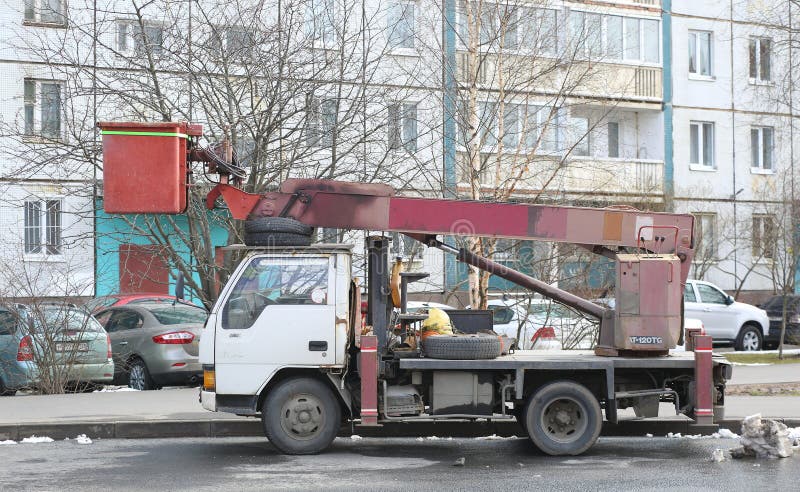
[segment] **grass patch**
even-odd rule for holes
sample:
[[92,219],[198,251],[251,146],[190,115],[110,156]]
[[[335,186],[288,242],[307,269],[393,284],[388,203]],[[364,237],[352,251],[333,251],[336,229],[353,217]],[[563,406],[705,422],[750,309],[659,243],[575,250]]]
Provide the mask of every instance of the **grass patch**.
[[784,359],[779,359],[777,353],[729,353],[727,352],[722,354],[731,362],[744,363],[762,363],[775,364],[800,363],[800,354],[784,354]]

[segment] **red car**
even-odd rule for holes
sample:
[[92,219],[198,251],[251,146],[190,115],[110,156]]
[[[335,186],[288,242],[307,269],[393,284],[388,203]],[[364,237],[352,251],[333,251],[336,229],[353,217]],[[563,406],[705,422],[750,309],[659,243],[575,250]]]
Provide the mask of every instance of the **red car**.
[[[96,313],[102,309],[114,306],[120,306],[128,304],[155,303],[172,303],[176,300],[175,296],[153,293],[141,293],[139,294],[129,294],[109,295],[97,297],[85,303],[84,307],[92,313]],[[183,300],[177,300],[181,303],[199,307],[193,303]]]

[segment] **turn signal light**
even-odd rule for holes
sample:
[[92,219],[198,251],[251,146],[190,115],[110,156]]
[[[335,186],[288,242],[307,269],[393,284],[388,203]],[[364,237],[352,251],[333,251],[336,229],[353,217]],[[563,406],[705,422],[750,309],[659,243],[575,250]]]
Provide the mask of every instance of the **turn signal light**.
[[166,333],[158,335],[152,337],[152,339],[155,343],[162,344],[189,344],[194,340],[195,336],[191,332],[183,331],[174,332]]
[[210,366],[203,366],[203,389],[207,391],[216,391],[215,370],[214,366],[212,365]]
[[34,359],[33,346],[32,339],[30,335],[25,335],[20,341],[18,349],[17,357],[17,361],[31,361]]

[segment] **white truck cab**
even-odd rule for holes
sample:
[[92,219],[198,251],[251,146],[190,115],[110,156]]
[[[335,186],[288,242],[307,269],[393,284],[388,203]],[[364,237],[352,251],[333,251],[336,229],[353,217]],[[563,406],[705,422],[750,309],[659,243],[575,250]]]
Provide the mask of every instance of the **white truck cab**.
[[200,394],[203,407],[212,411],[230,411],[243,414],[255,413],[256,398],[282,368],[317,369],[323,366],[334,373],[345,366],[348,335],[351,246],[318,244],[313,247],[283,248],[252,248],[241,246],[230,247],[247,251],[246,255],[227,282],[209,316],[200,344],[200,360],[206,375],[214,378],[214,391],[205,390]]

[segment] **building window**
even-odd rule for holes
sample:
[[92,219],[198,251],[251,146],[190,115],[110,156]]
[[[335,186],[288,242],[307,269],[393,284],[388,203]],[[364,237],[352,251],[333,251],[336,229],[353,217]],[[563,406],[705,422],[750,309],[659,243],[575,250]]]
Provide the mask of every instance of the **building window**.
[[689,71],[691,74],[709,77],[713,75],[712,58],[712,33],[703,31],[689,31],[688,45],[689,47]]
[[590,131],[588,118],[582,117],[570,117],[567,125],[568,137],[568,142],[572,147],[571,154],[577,156],[590,156]]
[[749,41],[749,76],[752,81],[758,81],[765,82],[771,80],[771,40],[767,38],[751,38]]
[[403,148],[409,152],[415,152],[417,149],[417,103],[395,103],[388,106],[388,144],[390,149],[398,149]]
[[771,259],[774,257],[776,240],[775,219],[773,215],[753,215],[752,220],[752,256],[757,261],[760,259]]
[[391,3],[389,7],[388,20],[388,42],[390,48],[400,48],[413,49],[415,45],[415,12],[416,6],[414,2],[401,1]]
[[337,12],[335,0],[312,0],[307,8],[305,25],[306,35],[313,40],[314,44],[318,46],[329,47],[335,46],[337,39]]
[[34,23],[42,23],[62,25],[66,25],[65,0],[25,0],[24,5],[24,21]]
[[149,52],[156,55],[161,54],[163,47],[164,30],[162,26],[151,24],[145,24],[143,30],[137,21],[122,21],[117,24],[117,46],[119,53],[128,54],[144,55]]
[[698,261],[716,260],[717,254],[716,219],[716,214],[700,212],[702,213],[692,213],[695,219],[694,224],[695,252],[695,256]]
[[608,122],[607,125],[608,153],[608,157],[613,158],[620,158],[619,130],[619,122]]
[[24,79],[24,113],[25,135],[32,136],[38,136],[50,139],[59,139],[61,135],[61,99],[62,86],[61,82]]
[[773,158],[774,132],[772,127],[753,127],[751,130],[751,168],[767,171],[771,171],[774,169],[773,164]]
[[713,168],[714,166],[714,124],[709,122],[690,122],[690,164]]
[[236,59],[243,59],[252,57],[253,49],[255,45],[255,40],[252,32],[245,27],[237,26],[223,26],[215,29],[211,39],[211,49],[217,53],[223,53],[227,58]]
[[422,260],[423,246],[420,242],[404,234],[395,232],[391,234],[392,241],[390,251],[393,257],[399,257],[406,261],[418,262]]
[[333,142],[333,135],[337,121],[337,103],[335,99],[319,99],[312,96],[308,96],[307,101],[306,115],[307,131],[307,145],[314,147],[330,147]]
[[609,60],[622,60],[634,62],[653,63],[660,63],[660,22],[656,20],[604,15],[578,11],[572,11],[570,15],[570,32],[577,57],[584,58],[599,59],[603,57]]
[[61,200],[55,199],[53,200],[27,200],[24,204],[24,250],[26,254],[60,255],[62,251],[62,236],[61,232],[62,224],[61,215],[62,205]]
[[519,110],[525,113],[520,115],[519,119],[520,123],[524,125],[521,132],[525,139],[525,145],[529,150],[534,150],[538,153],[554,153],[558,148],[558,114],[551,107],[541,106],[530,106],[520,105]]

